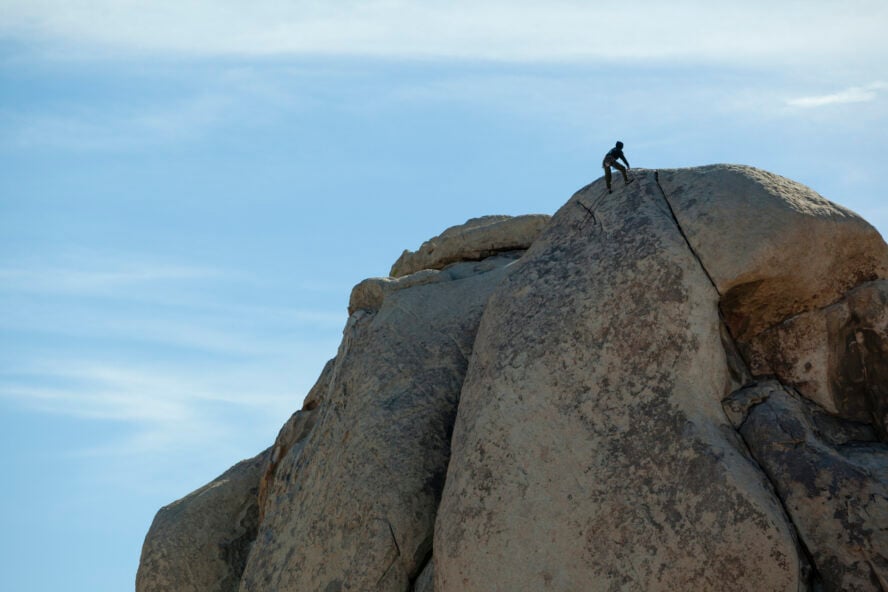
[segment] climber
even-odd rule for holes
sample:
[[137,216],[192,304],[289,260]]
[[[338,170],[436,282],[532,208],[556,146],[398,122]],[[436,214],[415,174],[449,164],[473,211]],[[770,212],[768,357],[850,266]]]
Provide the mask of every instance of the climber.
[[[621,172],[625,182],[627,185],[633,181],[627,176],[627,171],[630,167],[628,161],[622,151],[623,145],[622,141],[617,141],[615,147],[608,151],[604,158],[602,165],[604,169],[607,188],[609,193],[612,193],[611,182],[611,166],[615,167]],[[627,164],[624,168],[617,160],[621,159]]]

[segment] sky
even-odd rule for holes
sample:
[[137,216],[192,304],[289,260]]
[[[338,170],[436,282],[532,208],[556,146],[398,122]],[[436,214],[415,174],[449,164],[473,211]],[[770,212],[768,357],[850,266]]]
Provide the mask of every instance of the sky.
[[670,168],[725,162],[753,165],[797,180],[867,218],[885,236],[888,226],[883,177],[888,146],[888,4],[881,0],[741,2],[698,1],[610,3],[571,1],[400,1],[0,0],[0,437],[2,474],[0,565],[6,591],[114,592],[132,589],[142,542],[156,511],[267,447],[337,350],[351,287],[366,277],[384,276],[400,254],[454,224],[485,214],[553,213],[578,189],[601,175],[600,158],[619,138],[633,167]]

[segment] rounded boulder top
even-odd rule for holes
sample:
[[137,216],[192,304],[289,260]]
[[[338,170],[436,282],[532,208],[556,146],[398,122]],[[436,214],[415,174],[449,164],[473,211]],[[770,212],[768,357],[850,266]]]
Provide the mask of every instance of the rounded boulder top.
[[479,260],[501,252],[527,249],[539,235],[551,217],[543,214],[533,214],[514,217],[501,215],[487,216],[471,219],[461,225],[450,227],[439,235],[424,242],[417,251],[405,250],[392,267],[389,275],[396,277],[408,275],[424,269],[441,269],[455,262]]

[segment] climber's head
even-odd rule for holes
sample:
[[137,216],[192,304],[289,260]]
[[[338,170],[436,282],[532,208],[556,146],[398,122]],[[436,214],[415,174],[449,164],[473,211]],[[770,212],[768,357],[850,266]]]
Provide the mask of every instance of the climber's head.
[[617,141],[616,144],[616,148],[621,149],[623,148],[623,144],[621,141]]

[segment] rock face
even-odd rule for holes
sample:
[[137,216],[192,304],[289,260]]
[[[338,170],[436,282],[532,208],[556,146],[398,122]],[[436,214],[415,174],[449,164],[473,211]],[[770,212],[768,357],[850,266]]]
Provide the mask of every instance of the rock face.
[[[318,415],[317,407],[325,397],[330,385],[335,362],[335,358],[326,364],[319,378],[306,397],[302,410],[295,412],[280,430],[274,444],[268,454],[259,484],[258,495],[259,518],[260,522],[264,520],[266,508],[271,504],[269,497],[274,491],[275,478],[279,476],[277,470],[283,461],[287,469],[293,466],[301,453],[307,438],[313,429]],[[285,469],[277,480],[287,482],[290,478],[289,474]],[[277,491],[278,495],[287,493]]]
[[830,202],[803,185],[764,171],[741,166],[717,165],[692,169],[662,171],[658,176],[659,183],[670,201],[683,231],[722,295],[722,308],[726,321],[737,339],[744,340],[792,315],[833,303],[862,282],[888,276],[884,242],[878,232],[852,212]]
[[353,310],[314,429],[297,460],[285,459],[288,471],[278,470],[256,543],[243,577],[242,590],[406,590],[430,556],[434,521],[449,456],[449,442],[460,390],[479,320],[490,292],[501,280],[516,256],[500,256],[478,263],[460,263],[446,271],[426,273],[422,280],[368,280],[357,287],[351,301]]
[[755,458],[764,469],[775,486],[817,568],[824,587],[831,590],[854,591],[888,590],[888,447],[875,443],[875,431],[869,426],[836,418],[777,383],[768,383],[738,392],[730,403],[751,407],[738,425]]
[[[733,387],[719,328],[718,294],[679,230],[652,172],[635,173],[636,182],[618,199],[606,199],[597,208],[600,230],[581,223],[588,214],[572,202],[563,207],[488,303],[463,391],[452,446],[452,459],[436,527],[436,591],[489,590],[493,582],[504,590],[799,590],[800,560],[789,523],[768,485],[744,455],[720,404]],[[595,183],[573,199],[591,202],[604,188]],[[515,552],[515,541],[534,542],[535,553]]]
[[240,462],[210,483],[185,497],[161,509],[156,516],[145,539],[136,580],[136,592],[170,592],[237,591],[251,545],[256,535],[259,513],[257,496],[260,477],[270,452],[266,451],[256,457]]
[[888,441],[888,315],[888,282],[883,280],[863,284],[832,305],[795,316],[755,336],[744,347],[751,371],[760,376],[774,375],[831,413],[853,421],[874,423],[883,441]]
[[715,165],[690,169],[635,172],[635,182],[608,195],[601,179],[579,191],[554,216],[484,217],[450,229],[397,260],[390,277],[365,280],[353,288],[342,345],[299,410],[285,423],[271,449],[159,512],[145,542],[137,590],[236,590],[243,592],[637,590],[888,591],[888,246],[867,222],[797,183],[751,167]]

